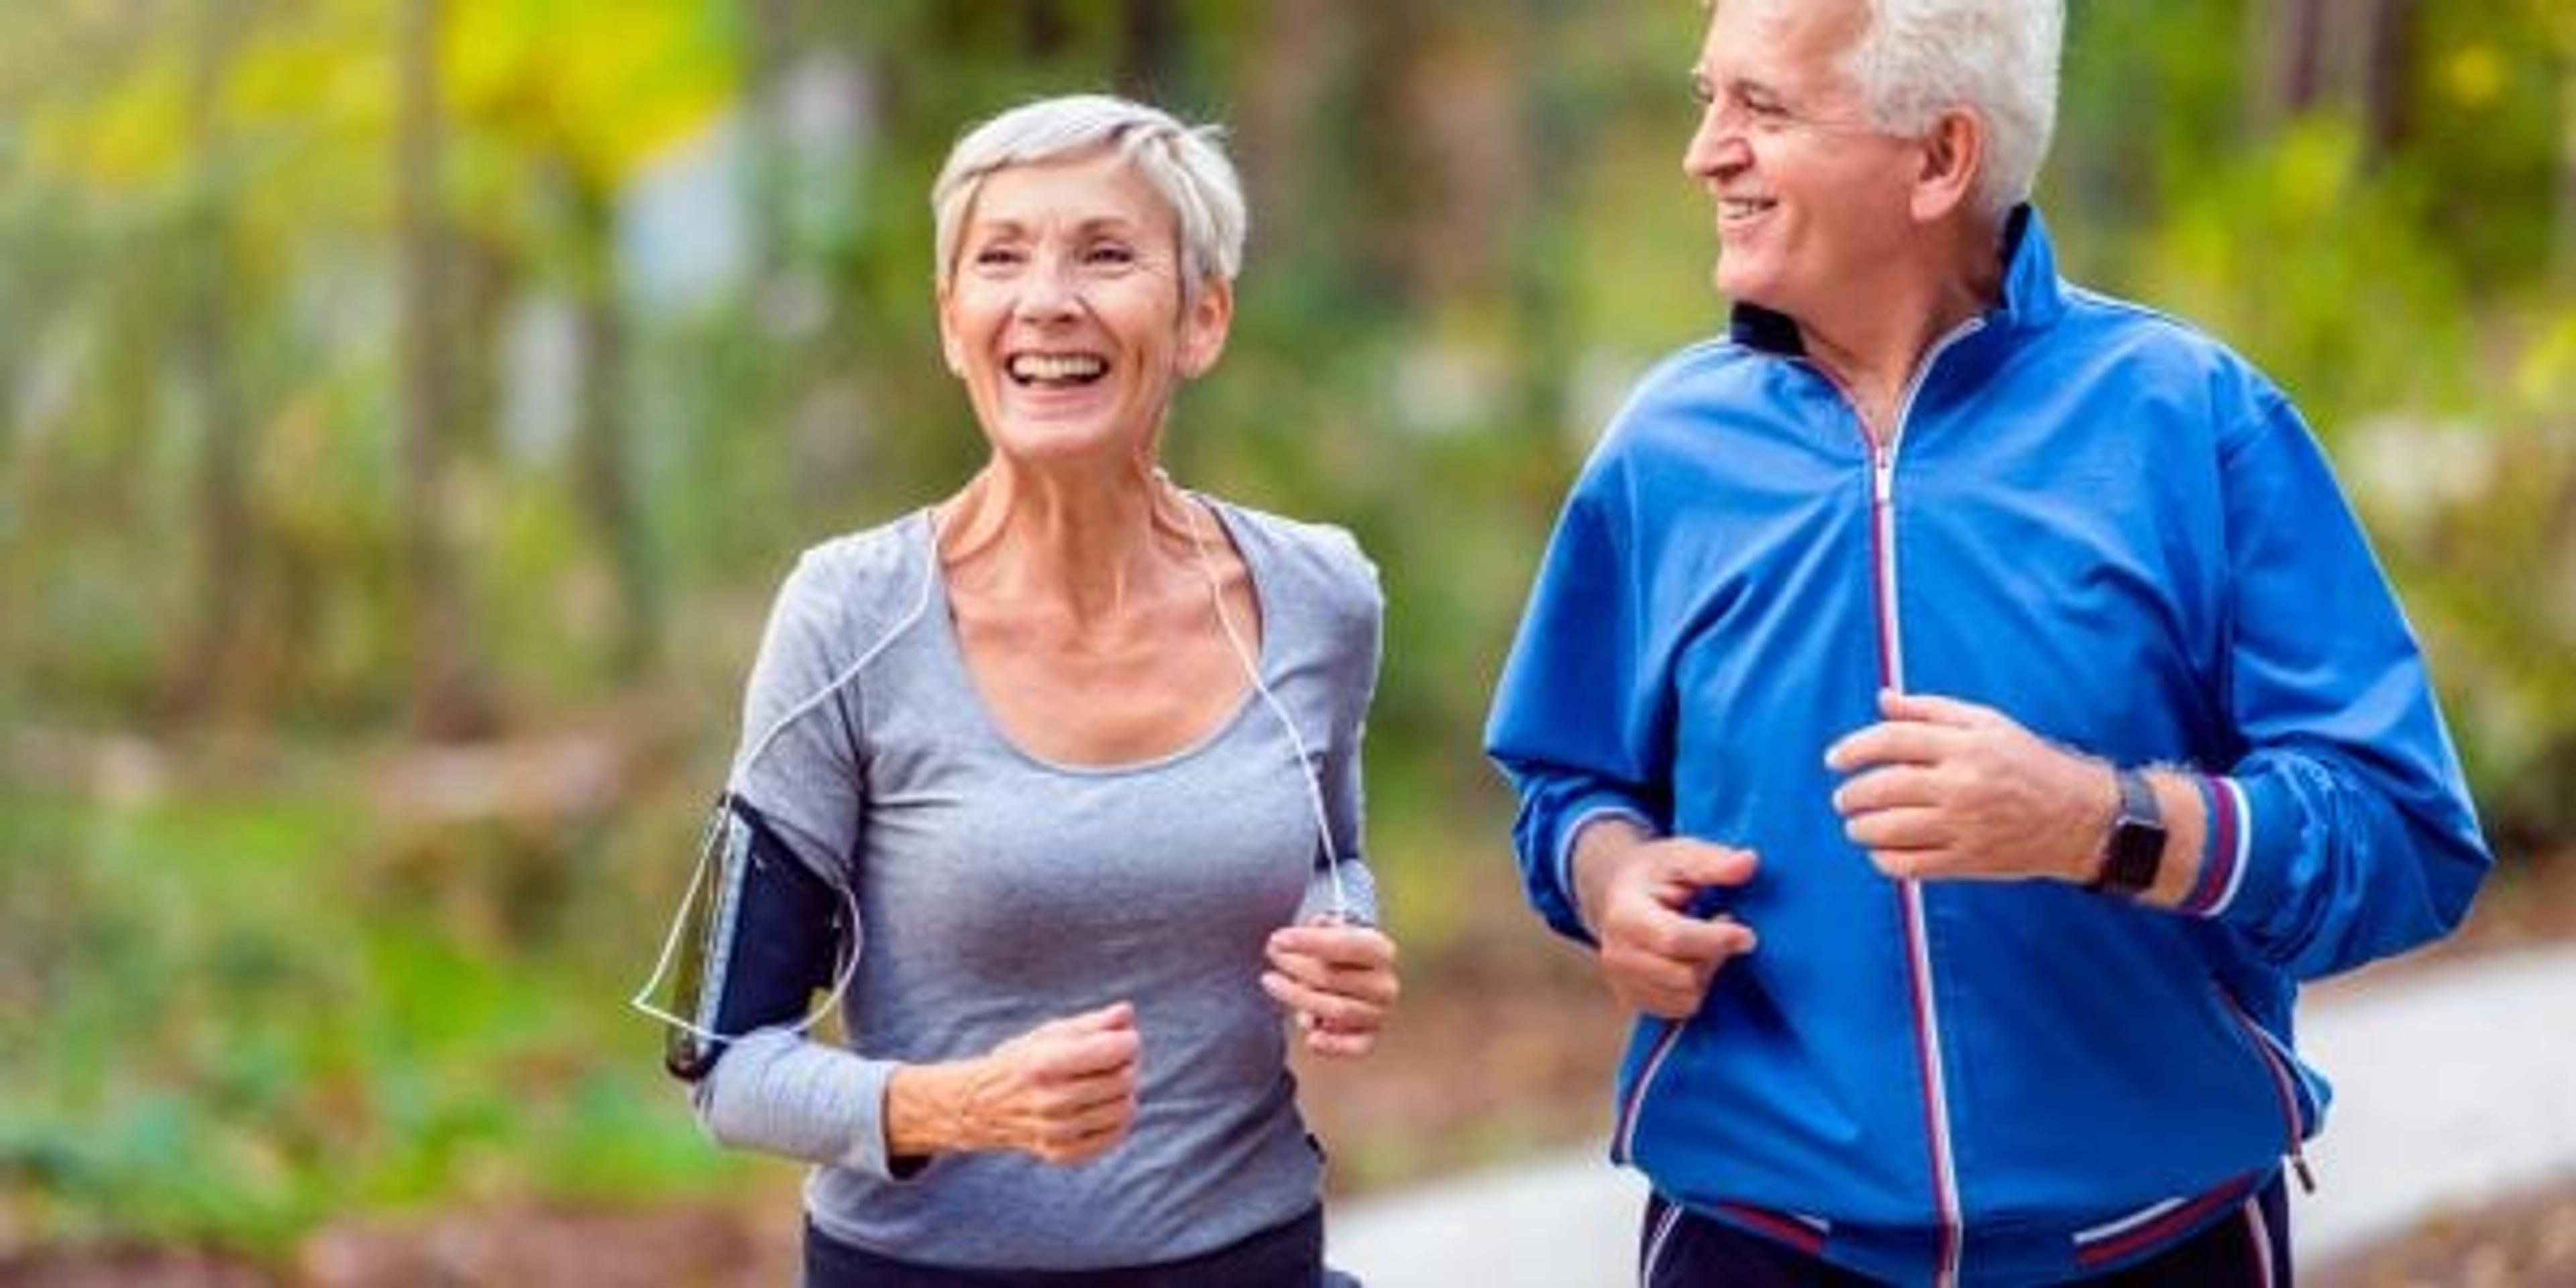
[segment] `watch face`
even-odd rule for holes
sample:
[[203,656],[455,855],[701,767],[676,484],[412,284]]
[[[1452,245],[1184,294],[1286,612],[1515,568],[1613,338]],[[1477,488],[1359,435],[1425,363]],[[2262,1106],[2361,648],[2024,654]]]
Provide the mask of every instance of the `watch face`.
[[2115,776],[2121,804],[2107,841],[2103,864],[2093,885],[2131,895],[2151,889],[2159,872],[2166,836],[2155,795],[2144,775],[2134,770],[2122,770]]
[[2114,827],[2101,877],[2102,884],[2111,888],[2132,892],[2143,891],[2152,886],[2160,867],[2166,832],[2160,825],[2132,818],[2121,818]]

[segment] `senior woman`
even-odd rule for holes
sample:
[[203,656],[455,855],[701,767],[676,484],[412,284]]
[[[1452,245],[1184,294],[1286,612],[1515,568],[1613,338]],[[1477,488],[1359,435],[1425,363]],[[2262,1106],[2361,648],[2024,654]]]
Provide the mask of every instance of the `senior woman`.
[[[1121,98],[1078,96],[1035,102],[989,119],[958,141],[934,187],[939,335],[991,449],[983,469],[939,504],[807,551],[780,591],[748,688],[743,745],[710,839],[699,951],[687,967],[671,1062],[717,1141],[809,1161],[805,1267],[809,1283],[1313,1285],[1322,1279],[1319,1154],[1297,1113],[1282,1013],[1319,1056],[1365,1055],[1397,991],[1394,945],[1379,931],[1360,847],[1360,736],[1377,669],[1381,602],[1372,567],[1344,532],[1275,517],[1182,490],[1155,463],[1172,395],[1215,363],[1227,339],[1245,220],[1238,180],[1212,134]],[[804,1033],[838,999],[847,1047]]]

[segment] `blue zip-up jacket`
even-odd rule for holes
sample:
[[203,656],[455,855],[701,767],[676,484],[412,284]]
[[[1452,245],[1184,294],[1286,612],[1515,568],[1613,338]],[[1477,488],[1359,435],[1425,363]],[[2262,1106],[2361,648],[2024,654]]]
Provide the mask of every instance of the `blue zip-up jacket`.
[[[2223,345],[2162,315],[2065,284],[2035,210],[2013,216],[2001,303],[1932,349],[1881,445],[1779,316],[1739,306],[1730,337],[1680,351],[1645,378],[1581,473],[1553,535],[1493,705],[1487,747],[1521,796],[1515,843],[1531,902],[1556,930],[1587,942],[1566,867],[1576,832],[1604,814],[1760,853],[1758,874],[1721,901],[1761,936],[1758,952],[1729,961],[1689,1021],[1641,1020],[1620,1068],[1613,1152],[1677,1203],[1894,1282],[2016,1283],[2109,1271],[2170,1247],[2270,1180],[2319,1123],[2327,1088],[2291,1051],[2296,983],[2422,944],[2455,926],[2491,863],[2414,639],[2317,444],[2279,390]],[[2121,764],[2174,766],[2195,773],[2210,820],[2202,880],[2181,910],[2153,909],[2056,881],[1892,882],[1844,834],[1824,753],[1834,740],[1875,722],[1883,686],[1993,706],[2039,735]]]

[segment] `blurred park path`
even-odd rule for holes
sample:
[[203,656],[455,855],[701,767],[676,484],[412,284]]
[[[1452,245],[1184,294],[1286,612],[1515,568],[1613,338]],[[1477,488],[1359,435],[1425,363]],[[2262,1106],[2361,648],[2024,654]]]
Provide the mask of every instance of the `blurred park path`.
[[[2336,1084],[2327,1128],[2307,1149],[2319,1189],[2294,1196],[2293,1228],[2302,1267],[2344,1258],[2444,1210],[2464,1208],[2576,1176],[2576,944],[2360,976],[2311,989],[2302,1011],[2301,1052]],[[1643,1188],[1636,1174],[1611,1168],[1598,1146],[1348,1205],[1332,1216],[1331,1261],[1375,1288],[1416,1288],[1471,1282],[1483,1288],[1609,1288],[1633,1282],[1636,1224]]]

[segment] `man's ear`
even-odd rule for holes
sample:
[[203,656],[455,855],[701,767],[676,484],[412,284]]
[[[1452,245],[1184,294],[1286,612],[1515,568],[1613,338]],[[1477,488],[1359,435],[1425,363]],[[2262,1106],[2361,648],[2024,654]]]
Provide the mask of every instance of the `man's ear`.
[[1912,212],[1918,220],[1930,222],[1947,216],[1973,199],[1978,178],[1982,174],[1987,130],[1983,120],[1970,111],[1954,109],[1940,116],[1922,142],[1922,160],[1912,195]]
[[1185,312],[1178,356],[1180,373],[1186,378],[1194,379],[1213,367],[1223,350],[1229,333],[1232,313],[1232,291],[1230,281],[1212,278],[1201,283]]

